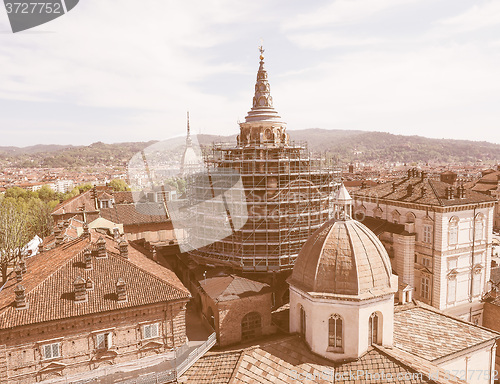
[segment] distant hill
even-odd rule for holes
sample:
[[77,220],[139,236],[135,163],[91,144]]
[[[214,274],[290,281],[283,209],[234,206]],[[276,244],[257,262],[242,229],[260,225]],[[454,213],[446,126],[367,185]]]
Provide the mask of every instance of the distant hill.
[[[312,129],[289,131],[291,140],[298,143],[307,143],[310,151],[324,153],[343,163],[355,161],[368,162],[441,162],[446,163],[488,161],[500,161],[500,145],[486,142],[444,139],[432,139],[419,136],[407,136],[380,132]],[[24,148],[8,147],[0,147],[0,164],[5,164],[24,167],[61,167],[70,168],[108,166],[125,167],[132,155],[157,142],[140,142],[108,144],[100,142],[85,146],[38,145]],[[215,142],[236,143],[236,135],[222,136],[202,134],[196,136],[201,145]],[[181,155],[185,140],[182,136],[168,140],[168,146],[174,149],[176,155]]]
[[[500,145],[483,141],[474,141],[443,139],[434,139],[417,136],[408,136],[379,132],[340,130],[328,130],[315,128],[300,130],[292,130],[288,131],[291,140],[298,143],[307,143],[310,151],[325,153],[335,158],[340,162],[360,161],[365,162],[377,161],[388,162],[445,162],[450,163],[457,162],[500,161]],[[222,142],[235,142],[236,135],[229,136],[199,135],[201,143],[207,143],[211,141]]]

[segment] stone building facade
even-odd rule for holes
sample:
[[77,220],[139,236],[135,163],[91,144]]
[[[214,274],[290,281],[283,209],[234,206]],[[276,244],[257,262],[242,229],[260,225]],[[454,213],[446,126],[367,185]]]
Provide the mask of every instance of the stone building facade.
[[[389,232],[380,238],[386,237],[386,246],[396,252],[402,246],[396,242],[408,242],[404,257],[392,262],[404,275],[402,283],[413,285],[415,289],[415,298],[446,312],[460,317],[465,320],[481,324],[482,318],[482,310],[481,295],[487,291],[490,278],[492,233],[495,199],[465,188],[461,185],[452,185],[445,182],[429,179],[424,172],[409,169],[407,177],[398,181],[356,191],[352,196],[355,202],[354,216],[361,220],[368,216],[387,222],[404,226],[406,240],[388,241],[387,236],[395,236]],[[413,263],[410,256],[412,246],[414,248]],[[414,246],[410,243],[414,235]]]
[[20,264],[12,274],[0,293],[0,383],[31,383],[68,376],[71,382],[77,382],[79,375],[107,366],[118,366],[123,363],[139,367],[143,358],[165,354],[166,358],[186,343],[185,316],[189,293],[172,272],[149,259],[144,253],[123,241],[117,243],[114,239],[92,232],[43,252]]

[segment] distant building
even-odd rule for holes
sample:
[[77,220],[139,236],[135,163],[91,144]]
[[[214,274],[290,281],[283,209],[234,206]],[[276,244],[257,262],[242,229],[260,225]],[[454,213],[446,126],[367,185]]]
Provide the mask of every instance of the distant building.
[[497,199],[495,210],[493,226],[495,231],[500,231],[500,165],[498,165],[496,170],[491,169],[486,171],[483,171],[481,179],[479,179],[472,189],[473,190],[487,195]]

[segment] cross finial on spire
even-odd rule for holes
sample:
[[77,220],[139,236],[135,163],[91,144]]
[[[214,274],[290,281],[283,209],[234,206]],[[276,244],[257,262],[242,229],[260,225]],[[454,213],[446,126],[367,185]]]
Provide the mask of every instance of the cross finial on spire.
[[265,59],[264,58],[263,54],[265,50],[263,47],[263,39],[260,39],[261,46],[260,44],[259,48],[260,54],[260,59],[261,61]]

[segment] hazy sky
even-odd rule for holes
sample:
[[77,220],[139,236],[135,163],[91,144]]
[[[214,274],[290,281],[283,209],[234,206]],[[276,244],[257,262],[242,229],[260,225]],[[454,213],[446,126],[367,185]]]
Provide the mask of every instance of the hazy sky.
[[190,110],[192,130],[196,133],[232,134],[238,132],[237,120],[243,120],[251,105],[258,62],[258,41],[263,38],[268,72],[275,106],[291,130],[309,128],[376,130],[400,134],[493,141],[500,144],[500,0],[417,0],[251,1],[82,0],[68,15],[28,31],[12,35],[5,10],[0,9],[0,145],[26,146],[39,143],[78,144],[163,139],[184,134],[186,110]]

